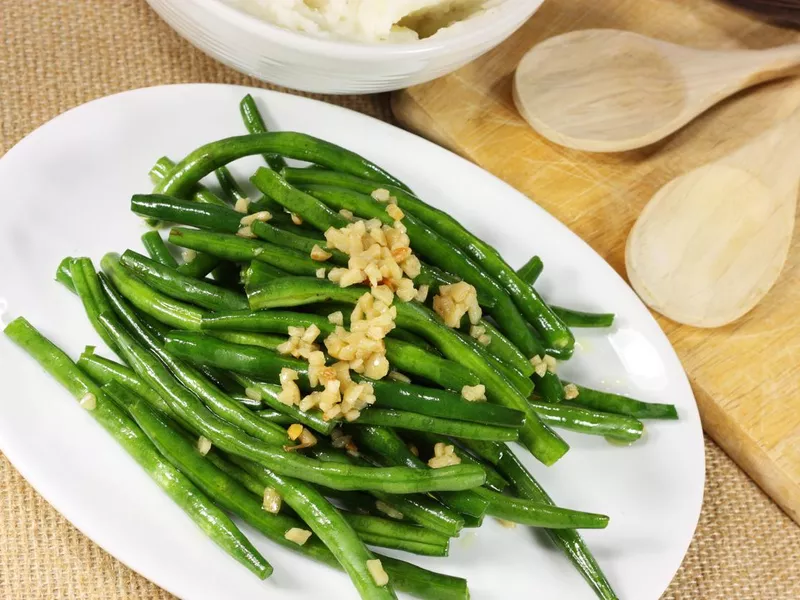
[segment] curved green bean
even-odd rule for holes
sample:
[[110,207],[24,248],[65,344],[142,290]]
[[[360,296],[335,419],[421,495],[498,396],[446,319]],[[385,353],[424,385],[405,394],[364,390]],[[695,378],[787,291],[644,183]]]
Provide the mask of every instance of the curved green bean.
[[551,426],[587,434],[600,435],[616,440],[629,443],[636,441],[642,436],[644,429],[643,424],[635,418],[626,416],[600,412],[578,407],[536,402],[531,400],[531,405],[543,421]]
[[609,518],[604,515],[557,507],[547,503],[509,497],[485,488],[477,488],[474,493],[490,501],[487,514],[498,518],[533,527],[541,527],[549,529],[574,529],[578,528],[601,529],[607,527]]
[[606,328],[612,326],[615,318],[614,313],[596,313],[576,310],[550,304],[549,306],[567,326],[578,328]]
[[194,201],[157,194],[137,194],[132,196],[130,204],[131,211],[138,215],[158,219],[166,222],[182,224],[218,232],[235,234],[241,226],[241,218],[245,216],[225,205],[203,204]]
[[176,165],[156,187],[156,192],[176,196],[185,196],[204,177],[217,168],[240,158],[256,154],[272,153],[296,159],[308,161],[324,167],[353,174],[378,183],[395,184],[404,187],[401,183],[374,164],[352,152],[336,145],[305,134],[294,132],[270,132],[228,138],[209,143],[194,150]]
[[[198,180],[187,195],[194,201],[201,204],[209,204],[221,206],[227,206],[224,200],[209,190],[204,186]],[[161,157],[151,169],[149,173],[151,180],[159,186],[164,179],[176,166],[174,162],[167,157]]]
[[[255,101],[250,94],[246,94],[240,103],[240,114],[247,130],[251,134],[256,134],[265,133],[268,131]],[[285,160],[279,154],[271,153],[265,153],[261,155],[272,170],[278,171],[287,166]]]
[[568,401],[569,404],[607,413],[629,416],[638,419],[664,419],[673,420],[678,418],[676,407],[672,404],[648,403],[621,395],[597,390],[575,384],[579,392],[578,396]]
[[149,231],[141,236],[141,240],[145,249],[152,259],[165,266],[176,269],[179,265],[170,252],[158,231]]
[[543,270],[543,263],[540,257],[534,254],[521,268],[517,270],[517,274],[522,281],[530,286],[533,286]]

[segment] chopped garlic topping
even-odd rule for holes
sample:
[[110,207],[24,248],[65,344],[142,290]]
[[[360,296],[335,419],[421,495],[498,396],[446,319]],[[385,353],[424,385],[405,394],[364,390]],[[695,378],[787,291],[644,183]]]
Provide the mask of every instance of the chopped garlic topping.
[[248,226],[252,225],[256,221],[265,222],[269,221],[273,217],[269,211],[260,211],[241,218],[239,223],[243,226]]
[[570,383],[564,386],[565,398],[567,400],[573,400],[579,396],[579,389],[574,383]]
[[247,214],[249,210],[250,200],[247,198],[239,198],[236,202],[234,206],[234,210],[240,213]]
[[454,453],[455,449],[453,445],[448,445],[440,442],[435,444],[434,449],[434,456],[427,463],[430,468],[439,468],[449,466],[457,465],[461,463],[461,459]]
[[280,511],[282,503],[281,497],[275,488],[267,487],[264,491],[262,503],[263,509],[273,514],[278,514]]
[[326,261],[332,257],[331,253],[324,250],[318,245],[314,244],[310,253],[310,256],[313,260],[322,262]]
[[204,456],[211,450],[212,444],[210,440],[203,436],[200,436],[197,441],[196,446],[199,453]]
[[366,566],[376,585],[380,587],[386,586],[389,582],[389,577],[384,569],[380,560],[378,559],[366,560]]
[[477,292],[473,286],[461,280],[461,282],[440,286],[438,293],[433,299],[433,310],[441,316],[447,326],[454,328],[459,328],[463,316],[467,314],[471,324],[475,325],[480,321],[482,312],[477,300]]
[[311,536],[313,532],[298,528],[291,528],[286,532],[284,537],[288,540],[293,542],[301,546],[305,544]]
[[79,404],[80,406],[89,411],[95,410],[97,403],[97,399],[95,395],[91,393],[87,393],[80,399]]
[[487,401],[485,390],[485,386],[482,384],[471,386],[463,386],[461,392],[462,397],[469,401]]

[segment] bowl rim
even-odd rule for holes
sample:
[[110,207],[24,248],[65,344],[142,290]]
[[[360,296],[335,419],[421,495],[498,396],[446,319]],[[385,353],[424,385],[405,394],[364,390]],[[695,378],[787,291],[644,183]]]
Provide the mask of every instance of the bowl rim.
[[261,19],[222,0],[194,0],[233,25],[255,34],[273,39],[279,43],[300,51],[328,54],[335,53],[344,58],[355,58],[372,62],[400,55],[419,57],[439,53],[444,49],[452,50],[471,45],[479,45],[480,41],[490,40],[509,28],[516,29],[539,9],[544,0],[502,0],[497,11],[484,18],[479,17],[466,21],[462,30],[452,35],[439,38],[429,38],[413,42],[390,43],[380,42],[358,42],[328,39],[283,28]]

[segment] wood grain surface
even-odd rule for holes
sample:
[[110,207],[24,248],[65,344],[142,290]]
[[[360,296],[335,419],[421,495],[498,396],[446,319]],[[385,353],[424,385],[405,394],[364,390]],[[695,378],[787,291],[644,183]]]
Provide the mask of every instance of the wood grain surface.
[[[396,94],[393,99],[394,114],[405,125],[463,155],[510,183],[570,227],[624,276],[624,251],[627,234],[644,204],[668,181],[739,147],[800,106],[800,80],[784,79],[733,96],[660,143],[641,150],[614,154],[590,154],[557,146],[534,133],[516,113],[510,92],[514,68],[528,48],[551,36],[576,29],[620,28],[699,48],[764,48],[800,41],[799,33],[765,24],[731,7],[706,0],[609,0],[600,4],[589,0],[547,0],[538,13],[503,45],[450,76]],[[796,521],[800,523],[800,240],[795,224],[794,241],[785,267],[774,288],[755,309],[733,324],[713,330],[690,328],[659,317],[659,323],[673,344],[692,381],[706,431]]]

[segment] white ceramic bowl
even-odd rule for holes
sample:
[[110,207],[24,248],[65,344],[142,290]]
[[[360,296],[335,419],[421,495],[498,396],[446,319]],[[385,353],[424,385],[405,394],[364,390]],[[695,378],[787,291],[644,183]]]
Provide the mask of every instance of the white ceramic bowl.
[[507,0],[495,10],[460,24],[452,33],[412,43],[394,44],[365,44],[328,40],[286,30],[270,24],[217,0],[147,0],[151,7],[176,31],[194,45],[213,57],[239,71],[277,85],[310,92],[340,94],[385,92],[428,81],[453,71],[491,49],[506,39],[536,11],[544,0]]

